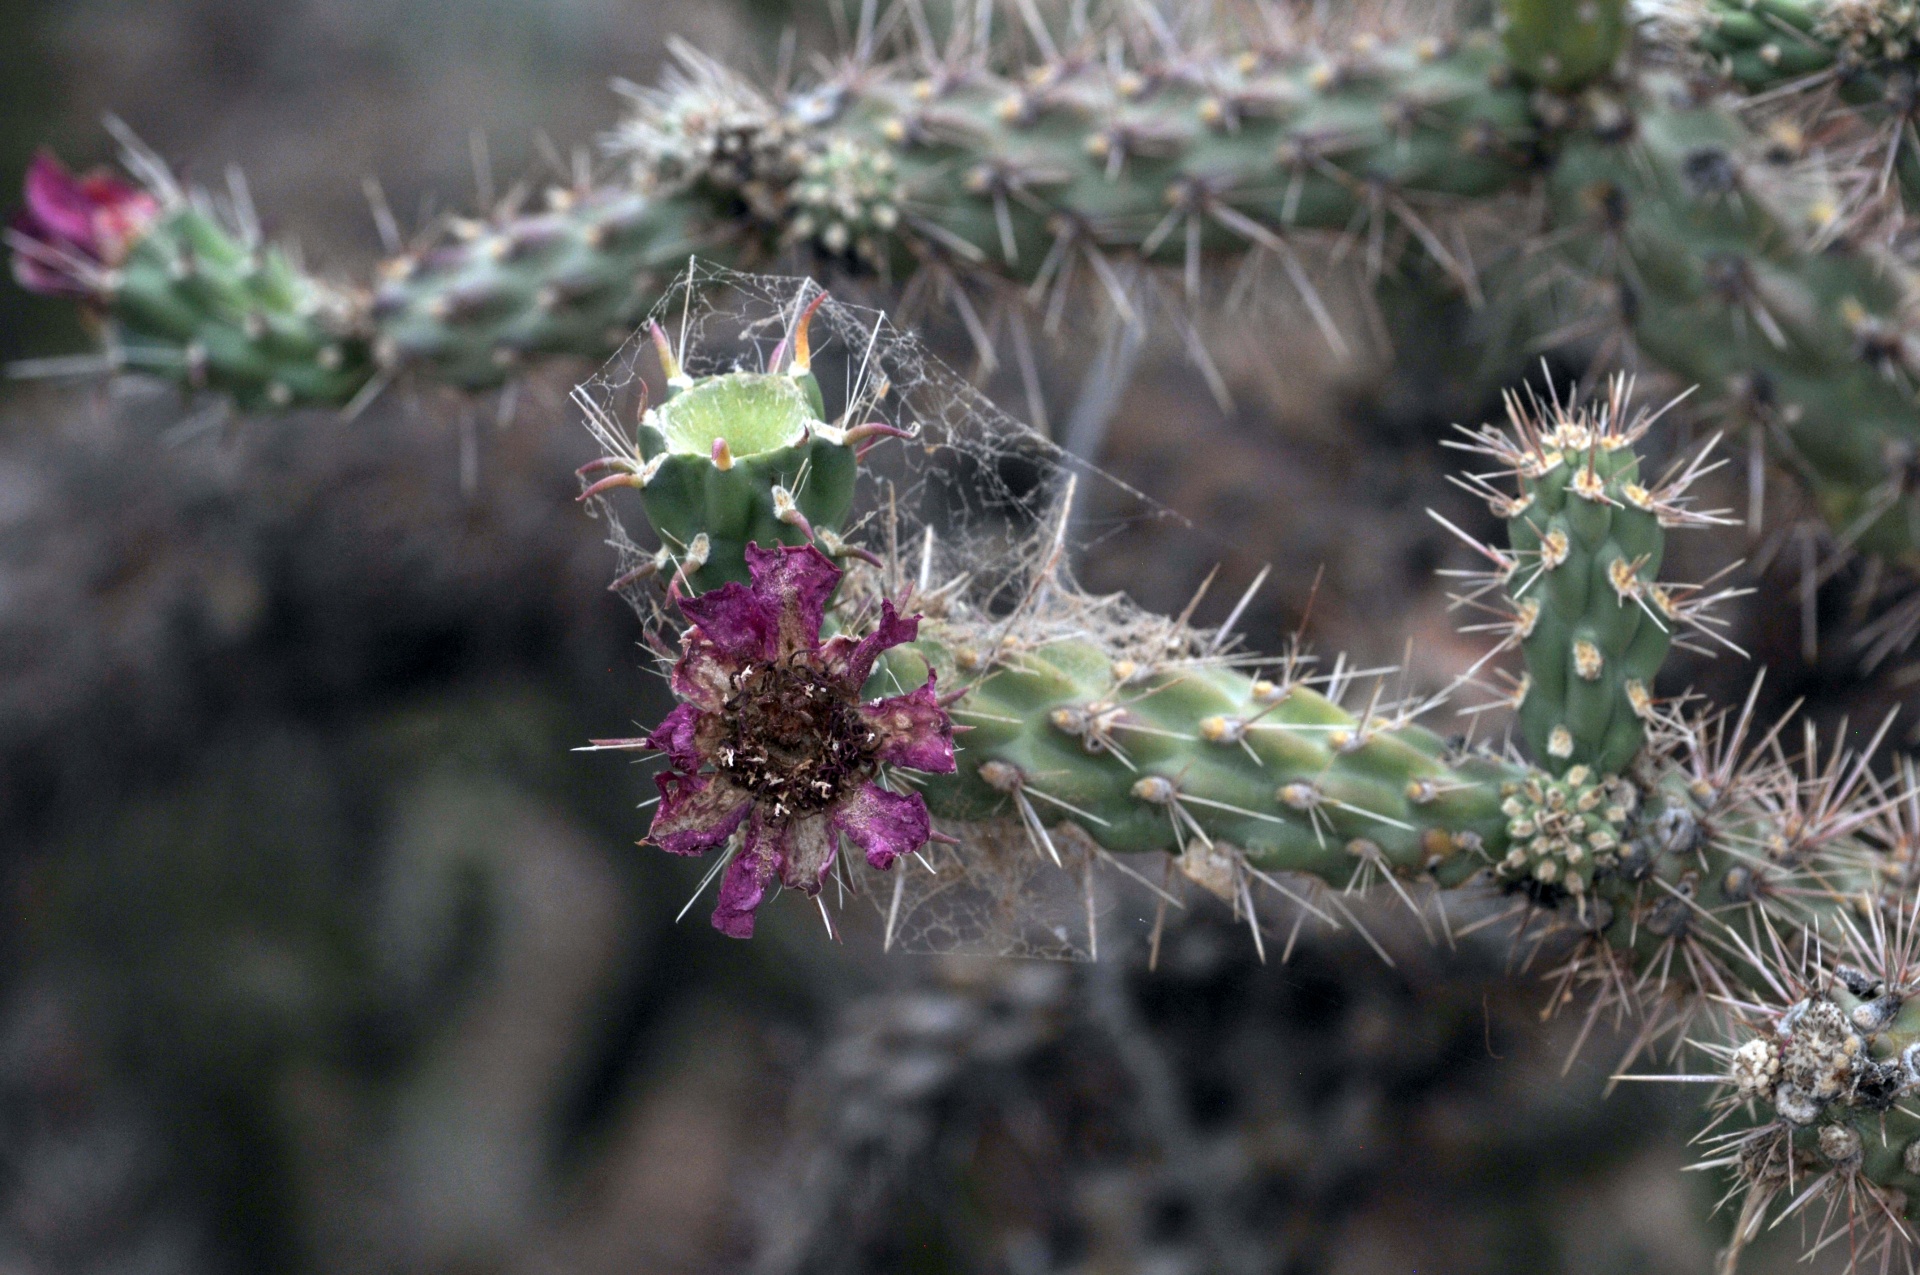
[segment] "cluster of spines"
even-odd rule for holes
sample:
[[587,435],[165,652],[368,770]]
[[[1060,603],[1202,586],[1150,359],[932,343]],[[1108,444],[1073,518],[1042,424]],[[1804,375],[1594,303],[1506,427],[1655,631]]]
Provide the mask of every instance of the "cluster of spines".
[[[1884,884],[1864,892],[1822,948],[1775,939],[1762,962],[1767,975],[1754,996],[1740,1003],[1730,1038],[1699,1042],[1723,1070],[1692,1078],[1720,1083],[1715,1126],[1729,1126],[1707,1135],[1711,1165],[1730,1169],[1743,1200],[1734,1243],[1741,1246],[1770,1219],[1803,1211],[1822,1232],[1849,1234],[1862,1268],[1889,1257],[1909,1259],[1920,1240],[1911,1218],[1913,1202],[1920,1199],[1920,1116],[1910,1103],[1920,1084],[1920,963],[1916,963],[1915,909],[1903,890]],[[1911,823],[1896,816],[1879,828],[1883,849],[1912,851]],[[1895,805],[1912,807],[1911,793]]]
[[1629,818],[1638,806],[1638,791],[1617,776],[1602,776],[1583,765],[1575,765],[1558,778],[1541,773],[1503,785],[1502,811],[1508,818],[1509,851],[1498,863],[1498,875],[1505,881],[1534,881],[1547,888],[1560,888],[1577,897],[1588,894],[1597,873],[1617,868]]

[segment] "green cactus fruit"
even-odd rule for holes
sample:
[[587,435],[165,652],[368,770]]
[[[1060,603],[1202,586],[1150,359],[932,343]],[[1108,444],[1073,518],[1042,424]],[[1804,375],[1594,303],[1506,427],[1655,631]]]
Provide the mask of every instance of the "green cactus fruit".
[[1498,23],[1506,56],[1516,72],[1530,82],[1557,92],[1571,92],[1612,75],[1627,47],[1632,29],[1625,0],[1500,0]]
[[371,367],[367,342],[357,329],[351,299],[304,274],[277,248],[252,246],[200,209],[187,203],[165,213],[133,246],[113,277],[104,299],[118,340],[120,360],[127,366],[190,386],[222,391],[246,408],[345,403],[369,379]]
[[874,424],[845,429],[825,422],[823,395],[810,367],[809,323],[826,294],[820,293],[799,318],[790,347],[783,341],[766,372],[738,371],[695,379],[686,376],[672,347],[656,323],[650,330],[667,377],[667,398],[642,414],[636,448],[583,467],[582,476],[603,470],[615,471],[585,488],[583,499],[620,485],[638,487],[647,517],[688,586],[698,593],[730,581],[747,582],[746,545],[803,544],[816,539],[839,551],[838,532],[855,496],[859,444],[872,435],[900,432]]

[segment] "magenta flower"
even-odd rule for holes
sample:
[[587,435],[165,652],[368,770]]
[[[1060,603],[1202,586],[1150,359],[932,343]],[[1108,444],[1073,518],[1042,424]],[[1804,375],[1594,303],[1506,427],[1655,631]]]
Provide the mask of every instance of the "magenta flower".
[[25,178],[25,206],[11,222],[12,273],[23,288],[44,295],[91,296],[99,293],[101,273],[121,263],[134,244],[159,215],[160,203],[144,190],[106,174],[74,175],[50,152],[41,151],[31,162]]
[[879,870],[922,847],[932,835],[929,815],[921,796],[891,792],[877,782],[882,765],[947,774],[955,769],[952,723],[935,694],[935,678],[908,694],[862,702],[861,690],[881,652],[917,636],[918,616],[901,617],[887,601],[876,629],[864,637],[819,637],[825,609],[842,573],[812,546],[767,548],[746,547],[751,586],[731,583],[678,604],[692,622],[670,682],[681,703],[645,741],[668,754],[672,769],[656,778],[661,795],[648,839],[672,854],[698,854],[725,843],[745,824],[744,843],[725,871],[712,924],[732,937],[750,937],[757,908],[774,882],[817,895],[844,836]]

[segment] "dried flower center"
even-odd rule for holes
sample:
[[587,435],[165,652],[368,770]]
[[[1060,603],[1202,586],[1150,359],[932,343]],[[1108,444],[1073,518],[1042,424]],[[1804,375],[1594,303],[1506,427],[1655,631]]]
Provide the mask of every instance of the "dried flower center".
[[735,679],[735,691],[722,712],[726,734],[718,753],[719,768],[733,784],[752,793],[775,820],[785,820],[817,812],[833,804],[846,790],[870,778],[876,770],[878,738],[856,710],[855,702],[838,682],[808,664],[778,664],[746,670]]

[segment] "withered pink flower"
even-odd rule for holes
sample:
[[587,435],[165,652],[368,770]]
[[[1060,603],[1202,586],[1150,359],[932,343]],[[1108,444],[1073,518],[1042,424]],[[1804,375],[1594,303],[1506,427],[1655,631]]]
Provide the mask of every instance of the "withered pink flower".
[[750,937],[757,908],[774,882],[817,895],[844,835],[879,870],[920,849],[932,835],[928,811],[920,795],[891,792],[877,781],[884,766],[943,773],[955,770],[952,724],[935,693],[935,678],[908,694],[863,702],[860,694],[880,653],[917,636],[918,616],[901,617],[887,601],[875,629],[863,637],[820,635],[824,611],[842,573],[812,546],[764,548],[746,547],[751,585],[731,583],[679,604],[692,623],[670,683],[681,703],[645,741],[668,755],[672,768],[657,778],[661,796],[648,839],[673,854],[698,854],[724,844],[745,824],[744,842],[724,873],[713,924],[731,937]]
[[25,177],[24,206],[11,222],[12,268],[16,280],[27,290],[45,295],[92,296],[98,292],[101,273],[121,263],[134,244],[160,214],[160,203],[146,191],[103,172],[76,176],[49,152],[42,151],[32,160]]

